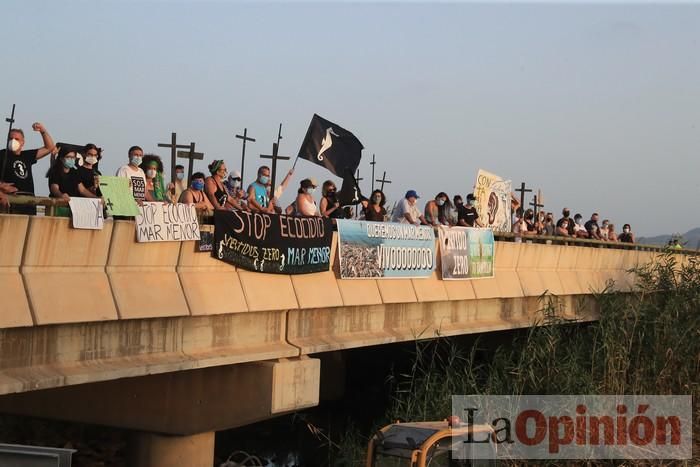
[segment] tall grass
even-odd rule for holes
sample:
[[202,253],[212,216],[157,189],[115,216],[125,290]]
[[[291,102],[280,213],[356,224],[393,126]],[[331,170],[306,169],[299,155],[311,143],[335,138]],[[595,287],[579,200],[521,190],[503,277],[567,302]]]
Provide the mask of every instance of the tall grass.
[[[391,376],[387,383],[393,394],[393,402],[383,417],[377,421],[377,427],[395,420],[442,420],[451,410],[451,396],[457,394],[691,394],[697,402],[700,395],[700,264],[694,260],[680,268],[675,255],[669,254],[658,261],[635,270],[637,281],[633,293],[616,293],[609,287],[594,297],[600,313],[599,320],[589,324],[575,323],[558,317],[556,297],[543,296],[539,324],[511,342],[484,353],[479,342],[466,350],[450,338],[416,341],[410,372]],[[342,465],[362,465],[361,453],[370,433],[364,435],[349,431],[340,438]],[[695,455],[698,456],[700,410],[694,402]],[[697,458],[691,465],[699,465]]]

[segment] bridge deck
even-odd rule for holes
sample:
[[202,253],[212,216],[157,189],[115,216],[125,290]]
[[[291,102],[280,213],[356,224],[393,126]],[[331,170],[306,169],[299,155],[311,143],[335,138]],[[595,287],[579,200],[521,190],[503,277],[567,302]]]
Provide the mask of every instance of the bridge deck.
[[150,374],[278,358],[434,336],[473,333],[528,326],[542,306],[538,298],[546,292],[556,295],[561,316],[594,320],[595,310],[587,296],[614,280],[616,290],[629,290],[635,278],[627,270],[652,260],[660,251],[646,247],[600,248],[533,243],[514,243],[504,236],[496,244],[495,278],[466,281],[442,281],[437,273],[428,279],[378,280],[340,280],[335,240],[331,272],[293,276],[255,273],[241,270],[195,251],[195,242],[137,244],[130,221],[107,221],[102,231],[72,229],[67,218],[0,215],[0,298],[0,394]]

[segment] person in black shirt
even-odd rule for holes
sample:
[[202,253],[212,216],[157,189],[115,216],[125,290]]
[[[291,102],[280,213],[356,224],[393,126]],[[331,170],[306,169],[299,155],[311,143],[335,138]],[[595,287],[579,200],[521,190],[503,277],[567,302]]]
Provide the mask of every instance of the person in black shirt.
[[632,233],[630,224],[624,224],[623,228],[623,232],[618,236],[618,240],[621,242],[626,243],[635,243],[635,238],[633,233]]
[[[47,174],[49,181],[50,196],[56,198],[68,200],[72,197],[79,197],[94,198],[97,196],[91,192],[82,184],[80,175],[76,167],[76,153],[72,151],[64,154],[60,152]],[[57,210],[57,215],[69,216],[70,212],[69,208],[63,207]]]
[[[17,194],[22,194],[34,196],[34,183],[32,171],[32,166],[40,159],[51,153],[55,148],[54,141],[41,123],[35,122],[32,126],[33,130],[40,133],[44,144],[41,148],[30,150],[24,150],[25,139],[23,130],[16,128],[10,132],[6,149],[0,150],[0,182],[11,183],[17,190]],[[35,215],[36,211],[36,206],[13,206],[9,212],[14,213]]]
[[558,229],[562,227],[565,223],[567,230],[568,236],[574,236],[575,233],[574,228],[574,224],[575,224],[573,220],[570,216],[570,212],[569,208],[564,207],[562,211],[562,215],[563,217],[558,220],[556,225],[557,229],[557,232],[559,232]]
[[83,152],[83,164],[77,168],[80,175],[80,180],[84,187],[97,196],[101,196],[99,189],[99,177],[101,174],[98,168],[98,163],[101,158],[101,149],[92,143],[85,145]]
[[467,206],[462,206],[460,210],[458,207],[458,226],[475,227],[482,227],[482,225],[479,221],[479,216],[476,208],[475,207],[476,200],[473,194],[471,193],[467,195]]
[[365,220],[369,221],[384,222],[387,214],[387,212],[384,206],[386,201],[384,193],[381,190],[377,189],[372,192],[369,200],[363,201],[362,204],[364,208]]
[[600,229],[598,223],[598,213],[593,213],[590,220],[585,223],[584,227],[587,232],[590,239],[601,240]]

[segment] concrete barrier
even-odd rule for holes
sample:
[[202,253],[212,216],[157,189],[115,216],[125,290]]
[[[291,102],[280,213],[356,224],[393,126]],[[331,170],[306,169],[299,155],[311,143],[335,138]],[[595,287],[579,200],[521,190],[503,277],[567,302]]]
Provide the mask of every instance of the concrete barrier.
[[2,302],[2,311],[0,315],[0,328],[6,328],[22,326],[31,326],[33,321],[22,277],[19,270],[27,232],[29,220],[29,216],[13,215],[0,215],[0,236],[3,245],[0,249],[0,295]]
[[149,318],[188,315],[189,311],[176,269],[180,251],[180,242],[164,242],[138,243],[135,238],[135,229],[133,221],[114,221],[109,257],[106,270],[111,284],[120,319]]
[[275,274],[265,274],[242,270],[239,270],[238,273],[250,312],[251,311],[284,310],[291,309],[295,309],[299,307],[291,279],[289,275]]
[[500,292],[500,298],[516,298],[525,296],[516,269],[519,262],[519,258],[524,246],[522,243],[500,242],[496,247],[495,270],[496,279]]
[[112,221],[105,222],[103,230],[93,230],[75,229],[71,227],[69,218],[32,216],[30,219],[23,262],[21,270],[37,325],[112,320],[117,318],[117,312],[108,279],[105,272],[112,230]]
[[[207,315],[246,312],[248,308],[238,274],[235,267],[212,257],[211,252],[200,252],[196,250],[197,242],[181,242],[179,258],[176,270],[178,274],[186,300],[192,315]],[[201,231],[213,231],[213,226],[203,225],[199,227]]]

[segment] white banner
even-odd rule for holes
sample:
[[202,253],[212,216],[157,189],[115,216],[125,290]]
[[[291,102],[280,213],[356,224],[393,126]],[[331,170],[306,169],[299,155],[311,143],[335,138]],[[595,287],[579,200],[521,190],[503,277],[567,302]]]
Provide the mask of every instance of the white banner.
[[200,240],[200,233],[196,210],[194,205],[180,204],[168,204],[156,202],[145,202],[139,208],[140,213],[136,218],[136,234],[138,242],[185,241]]
[[94,198],[87,198],[73,197],[68,200],[72,215],[72,222],[73,228],[80,229],[102,230],[104,222],[103,209],[100,199]]
[[504,180],[499,176],[480,169],[478,172],[474,192],[477,201],[476,206],[479,216],[479,220],[483,227],[487,227],[497,232],[511,232],[511,180]]

